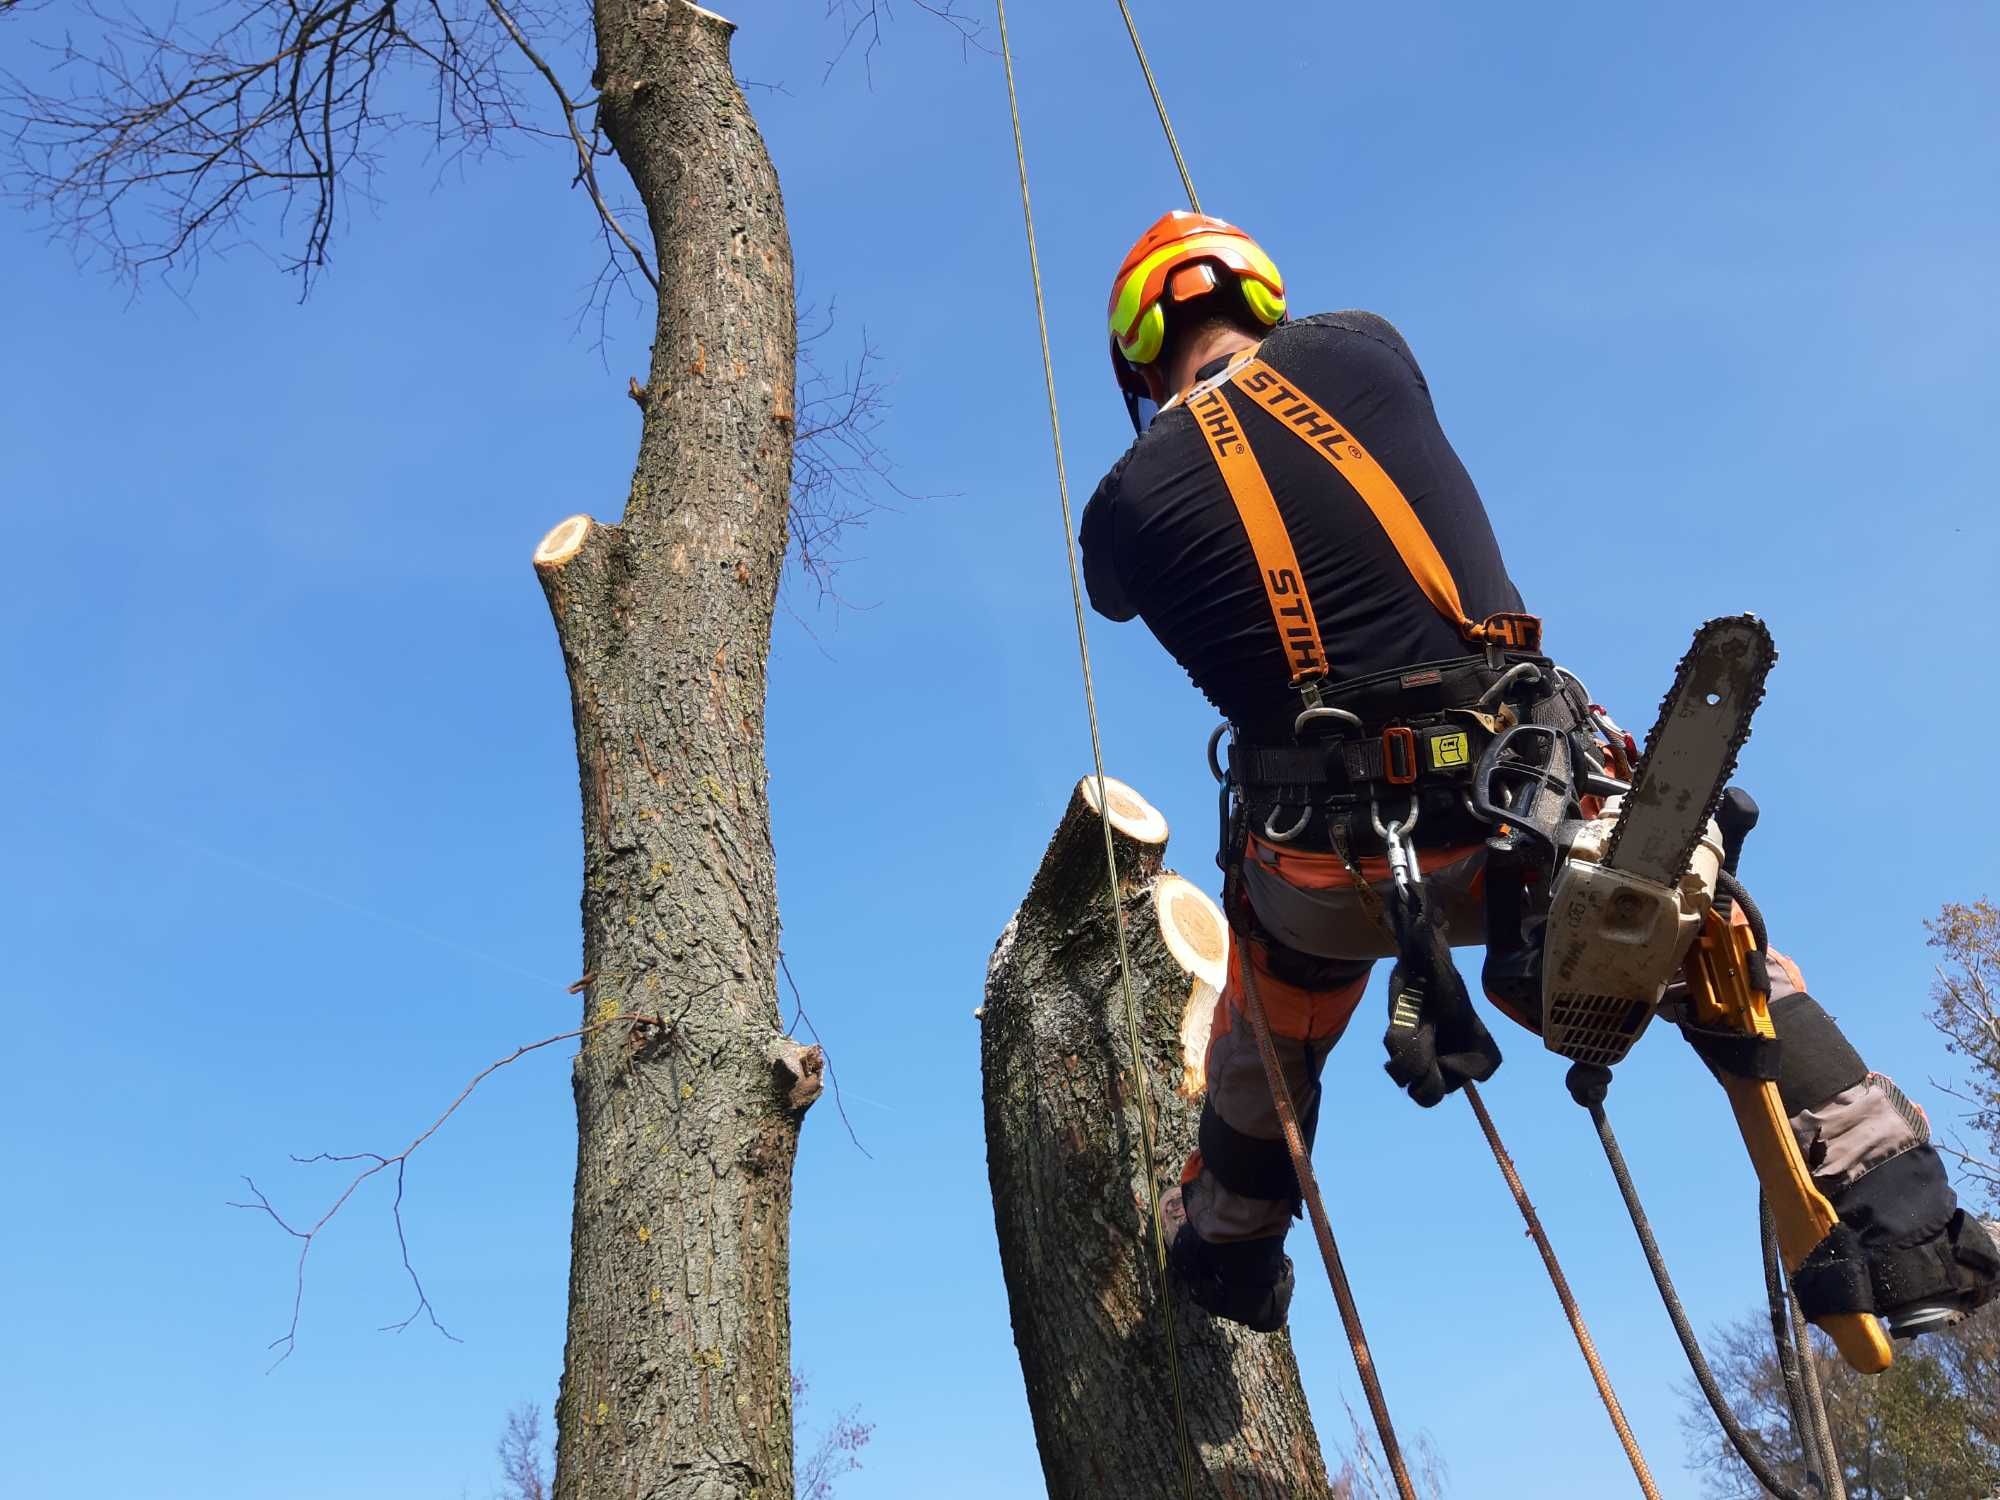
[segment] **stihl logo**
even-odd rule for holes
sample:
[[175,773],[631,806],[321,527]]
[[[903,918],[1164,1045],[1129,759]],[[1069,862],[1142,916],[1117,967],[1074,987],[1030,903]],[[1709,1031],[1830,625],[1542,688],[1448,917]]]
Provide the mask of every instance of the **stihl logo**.
[[1261,368],[1253,370],[1239,382],[1242,389],[1256,397],[1269,411],[1290,425],[1337,462],[1362,456],[1362,450],[1341,429],[1340,424],[1288,386],[1272,370]]
[[1303,592],[1295,573],[1288,568],[1266,570],[1266,584],[1274,612],[1278,616],[1286,650],[1297,668],[1314,669],[1321,665],[1320,653]]
[[1244,451],[1244,442],[1240,431],[1226,402],[1218,391],[1211,390],[1189,404],[1204,429],[1208,440],[1219,454],[1233,456]]

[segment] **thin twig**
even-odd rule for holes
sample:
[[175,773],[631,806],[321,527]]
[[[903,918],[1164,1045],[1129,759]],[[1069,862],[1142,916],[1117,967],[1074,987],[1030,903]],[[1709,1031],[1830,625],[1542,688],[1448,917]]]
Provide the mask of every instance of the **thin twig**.
[[295,1271],[294,1297],[288,1329],[266,1347],[283,1351],[269,1369],[277,1369],[295,1350],[303,1299],[307,1258],[318,1235],[366,1181],[393,1165],[397,1168],[395,1197],[392,1209],[404,1266],[419,1297],[418,1306],[404,1321],[384,1327],[398,1332],[426,1313],[433,1327],[449,1339],[458,1340],[440,1323],[410,1259],[401,1212],[405,1171],[408,1159],[448,1121],[487,1077],[527,1055],[562,1041],[580,1038],[617,1024],[668,1030],[674,1023],[658,1015],[620,1015],[608,1017],[517,1047],[512,1053],[493,1062],[476,1074],[436,1119],[400,1152],[388,1157],[377,1153],[325,1154],[291,1158],[298,1164],[367,1162],[309,1229],[300,1229],[281,1215],[248,1175],[243,1178],[256,1203],[230,1201],[227,1206],[263,1211],[288,1234],[301,1241]]
[[593,145],[578,126],[579,109],[554,71],[535,49],[501,0],[487,0],[488,7],[506,30],[521,53],[546,81],[558,101],[578,157],[577,181],[584,184],[608,233],[615,235],[648,283],[658,291],[658,278],[643,252],[625,229],[604,199],[595,171]]
[[779,965],[790,988],[796,1005],[796,1013],[789,1031],[802,1021],[825,1059],[827,1077],[832,1085],[838,1112],[854,1146],[863,1156],[873,1160],[872,1154],[862,1145],[845,1109],[840,1087],[830,1054],[806,1010],[798,985],[789,968],[788,962],[781,950],[779,957]]

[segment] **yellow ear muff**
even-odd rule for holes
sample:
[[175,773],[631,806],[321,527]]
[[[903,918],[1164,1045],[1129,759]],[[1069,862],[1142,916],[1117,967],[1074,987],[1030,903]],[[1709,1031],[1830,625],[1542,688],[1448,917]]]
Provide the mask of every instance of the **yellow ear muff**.
[[1162,306],[1156,302],[1140,316],[1129,338],[1119,340],[1120,353],[1133,365],[1142,366],[1152,363],[1159,356],[1164,342],[1165,316]]
[[1273,292],[1261,282],[1249,277],[1240,277],[1238,283],[1246,303],[1254,315],[1267,326],[1276,326],[1284,319],[1286,303],[1282,294]]

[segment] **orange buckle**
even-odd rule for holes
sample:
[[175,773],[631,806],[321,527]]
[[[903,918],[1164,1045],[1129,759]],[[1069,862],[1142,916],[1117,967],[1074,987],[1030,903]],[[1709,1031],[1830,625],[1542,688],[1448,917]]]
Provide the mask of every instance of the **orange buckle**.
[[1518,612],[1500,612],[1489,616],[1469,632],[1470,639],[1476,642],[1497,645],[1507,649],[1526,652],[1540,652],[1542,637],[1542,622],[1538,616]]
[[1393,726],[1384,730],[1381,738],[1383,753],[1384,779],[1392,785],[1409,785],[1416,781],[1419,770],[1415,735],[1408,726]]

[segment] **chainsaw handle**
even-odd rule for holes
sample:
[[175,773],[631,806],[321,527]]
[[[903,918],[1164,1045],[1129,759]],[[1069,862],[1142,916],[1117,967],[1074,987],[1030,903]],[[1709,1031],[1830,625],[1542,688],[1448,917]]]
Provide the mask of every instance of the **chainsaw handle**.
[[1715,820],[1722,835],[1723,847],[1722,868],[1733,875],[1737,870],[1743,846],[1749,833],[1754,830],[1760,818],[1760,808],[1748,792],[1733,785],[1726,789],[1715,814]]

